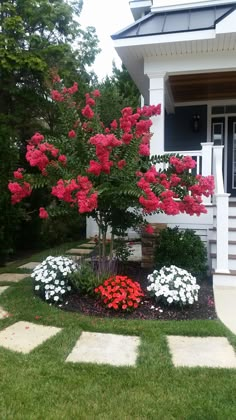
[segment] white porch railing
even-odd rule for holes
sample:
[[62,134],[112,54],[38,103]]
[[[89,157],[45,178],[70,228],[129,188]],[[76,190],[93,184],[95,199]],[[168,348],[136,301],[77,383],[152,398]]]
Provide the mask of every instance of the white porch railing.
[[215,181],[215,193],[216,215],[217,230],[216,231],[216,264],[215,273],[229,273],[228,250],[228,226],[229,198],[230,194],[225,193],[223,177],[223,150],[224,146],[220,145],[213,146],[213,173]]
[[[192,170],[189,171],[195,174],[200,174],[204,176],[212,175],[213,171],[213,162],[212,158],[213,144],[212,142],[203,142],[205,143],[201,143],[202,148],[201,150],[179,151],[175,151],[165,152],[165,154],[178,154],[184,156],[191,156],[196,162],[196,167]],[[205,205],[211,203],[211,197],[204,197],[203,201]]]

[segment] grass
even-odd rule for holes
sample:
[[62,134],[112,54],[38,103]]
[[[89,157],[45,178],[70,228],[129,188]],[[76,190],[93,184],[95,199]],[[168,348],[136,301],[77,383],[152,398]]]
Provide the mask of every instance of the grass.
[[[9,318],[0,320],[0,330],[20,320],[59,327],[62,331],[27,355],[23,355],[0,348],[0,419],[11,420],[91,419],[154,419],[209,420],[236,419],[235,397],[236,393],[236,370],[196,368],[173,368],[166,340],[166,334],[200,336],[226,336],[236,350],[236,338],[218,321],[148,321],[96,318],[74,313],[68,313],[47,304],[33,296],[31,280],[29,278],[11,285],[0,297],[0,304],[13,315]],[[141,337],[141,344],[138,361],[136,368],[119,368],[102,365],[65,363],[66,358],[83,330],[118,334],[137,335]],[[30,260],[37,260],[35,254]],[[10,269],[14,272],[15,263]],[[39,258],[49,255],[44,253]]]

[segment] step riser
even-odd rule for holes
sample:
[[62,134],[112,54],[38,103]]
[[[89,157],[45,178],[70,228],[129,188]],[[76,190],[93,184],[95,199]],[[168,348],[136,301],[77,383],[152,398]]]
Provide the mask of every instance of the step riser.
[[[236,241],[236,231],[229,231],[228,234],[228,240],[231,241]],[[212,240],[216,240],[216,231],[209,231],[209,239]]]
[[[229,260],[229,270],[236,270],[236,260]],[[216,258],[212,258],[212,269],[214,269],[215,271],[216,267]]]
[[[228,254],[232,255],[236,255],[236,244],[232,245],[233,244],[229,244],[228,247]],[[216,243],[212,244],[210,246],[210,252],[214,254],[216,254]]]
[[229,216],[236,216],[236,207],[230,207],[229,206],[228,211]]
[[[228,227],[231,228],[236,228],[236,217],[235,219],[233,218],[229,218],[228,221]],[[213,223],[213,227],[217,228],[215,227],[217,227],[216,218],[214,218]]]

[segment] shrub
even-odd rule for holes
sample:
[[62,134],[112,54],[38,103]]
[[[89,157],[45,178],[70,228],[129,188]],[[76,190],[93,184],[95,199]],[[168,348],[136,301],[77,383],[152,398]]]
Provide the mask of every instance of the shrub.
[[156,240],[156,244],[154,258],[154,265],[157,270],[161,269],[161,267],[166,266],[175,265],[190,272],[195,276],[203,278],[207,273],[207,253],[205,245],[197,234],[192,230],[188,229],[184,231],[180,231],[178,227],[172,228],[167,228],[162,230]]
[[75,290],[80,292],[80,294],[94,295],[94,289],[100,285],[104,280],[102,277],[97,275],[90,264],[88,263],[82,263],[80,269],[81,270],[76,271],[69,276],[69,280],[72,286]]
[[118,238],[116,238],[114,242],[114,247],[116,258],[123,263],[128,261],[129,255],[130,257],[133,253],[133,250],[130,244],[126,242],[124,238],[120,237]]
[[186,305],[190,305],[198,300],[198,291],[200,288],[200,286],[196,284],[196,278],[192,276],[189,272],[173,265],[169,267],[162,267],[160,271],[155,270],[153,273],[148,276],[148,281],[150,284],[147,288],[150,294],[154,297],[156,301],[161,302],[165,304],[176,304],[181,306]]
[[34,289],[36,293],[44,300],[49,302],[58,303],[62,302],[66,293],[70,291],[71,287],[68,282],[69,274],[79,269],[78,265],[74,263],[74,261],[68,258],[61,256],[55,257],[49,256],[40,264],[34,269],[31,276],[34,280]]
[[138,307],[141,299],[144,295],[139,283],[132,280],[125,276],[115,275],[104,281],[104,283],[95,289],[95,292],[99,294],[103,302],[108,308],[112,308],[116,310],[120,309],[128,311],[134,309]]

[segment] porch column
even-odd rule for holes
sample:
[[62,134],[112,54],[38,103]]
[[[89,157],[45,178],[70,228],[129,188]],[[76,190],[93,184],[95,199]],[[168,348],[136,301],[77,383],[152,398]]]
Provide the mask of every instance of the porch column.
[[[213,148],[213,142],[203,142],[205,143],[201,143],[202,151],[202,176],[208,176],[213,174],[213,170],[212,166],[213,160],[212,154]],[[210,204],[211,202],[211,198],[210,196],[208,197],[203,197],[203,200],[204,204]]]
[[224,146],[218,145],[213,147],[213,171],[215,179],[215,188],[216,210],[216,264],[215,273],[229,273],[228,248],[228,239],[229,241],[228,232],[228,218],[229,196],[231,195],[224,192],[224,188],[222,167],[223,161],[223,150]]
[[165,137],[164,139],[165,109],[165,96],[164,98],[165,90],[165,77],[166,73],[158,73],[148,73],[147,75],[149,78],[149,97],[150,105],[156,105],[161,104],[161,114],[158,116],[152,118],[153,126],[152,124],[151,131],[153,134],[151,141],[151,148],[150,146],[151,155],[159,155],[164,153],[164,143]]

